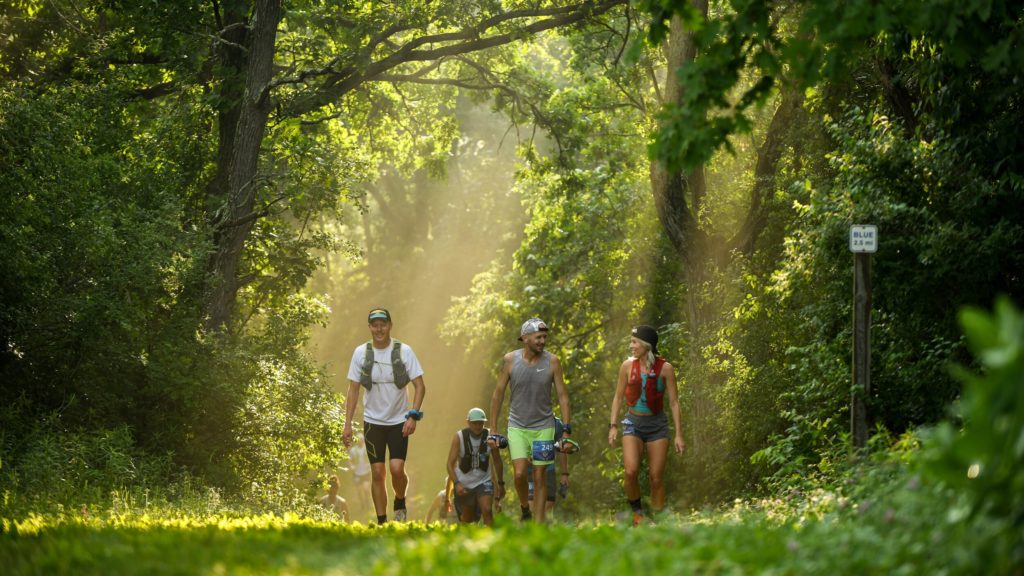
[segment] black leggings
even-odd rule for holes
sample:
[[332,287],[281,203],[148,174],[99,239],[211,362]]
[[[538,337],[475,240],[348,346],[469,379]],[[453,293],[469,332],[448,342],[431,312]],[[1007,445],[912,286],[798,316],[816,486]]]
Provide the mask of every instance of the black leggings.
[[405,424],[385,425],[374,424],[364,422],[364,436],[368,459],[371,464],[385,462],[385,450],[389,453],[391,460],[406,460],[408,444],[408,438],[401,433]]

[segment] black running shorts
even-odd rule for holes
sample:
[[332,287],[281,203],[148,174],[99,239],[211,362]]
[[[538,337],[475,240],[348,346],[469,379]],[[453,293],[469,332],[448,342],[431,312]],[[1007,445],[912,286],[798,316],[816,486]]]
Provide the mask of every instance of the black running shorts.
[[383,425],[368,423],[364,423],[364,432],[365,444],[370,464],[385,462],[385,450],[390,456],[390,460],[406,460],[408,445],[408,437],[402,435],[404,423],[392,425]]

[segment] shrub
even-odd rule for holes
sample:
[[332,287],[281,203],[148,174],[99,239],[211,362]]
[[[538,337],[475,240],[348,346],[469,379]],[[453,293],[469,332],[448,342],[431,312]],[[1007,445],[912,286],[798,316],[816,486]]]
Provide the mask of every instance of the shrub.
[[[965,384],[964,394],[956,409],[964,424],[960,430],[951,422],[943,422],[935,428],[930,438],[927,469],[951,487],[964,493],[969,501],[969,514],[1005,520],[1018,535],[1024,527],[1024,315],[1005,297],[997,300],[993,315],[972,307],[962,310],[959,317],[970,348],[981,365],[981,371],[976,373],[963,366],[955,366],[952,373]],[[1019,541],[1015,553],[1018,559],[1024,558],[1024,542]]]

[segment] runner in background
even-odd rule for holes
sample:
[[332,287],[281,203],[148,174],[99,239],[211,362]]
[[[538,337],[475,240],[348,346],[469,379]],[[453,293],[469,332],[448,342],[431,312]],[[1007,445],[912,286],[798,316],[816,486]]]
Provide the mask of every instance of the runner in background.
[[479,408],[472,408],[467,415],[467,426],[455,433],[450,447],[447,465],[449,478],[454,479],[453,497],[460,522],[469,523],[476,521],[478,517],[482,519],[484,524],[490,526],[493,522],[493,502],[496,496],[500,498],[504,491],[503,464],[498,447],[489,442],[490,432],[484,425],[487,420],[485,412]]
[[339,495],[340,481],[336,475],[331,475],[328,480],[328,493],[320,498],[318,502],[321,506],[333,512],[343,521],[349,521],[349,510],[346,500]]
[[362,435],[360,434],[355,437],[353,445],[348,449],[349,457],[349,468],[352,474],[353,514],[352,519],[365,519],[370,509],[371,469]]
[[[555,455],[556,461],[546,466],[544,475],[546,480],[547,487],[546,504],[546,515],[552,515],[556,507],[556,502],[558,498],[564,499],[568,493],[570,475],[568,455],[570,450],[575,450],[575,446],[567,445],[562,450],[562,444],[564,428],[560,419],[555,417],[555,442],[556,450]],[[533,468],[532,464],[528,467],[529,487],[529,496],[532,501],[534,495]]]
[[448,524],[457,522],[457,518],[452,505],[452,492],[453,484],[450,478],[446,476],[444,482],[444,487],[438,493],[432,501],[429,507],[424,521],[428,524],[435,520],[436,514],[436,520],[442,523]]

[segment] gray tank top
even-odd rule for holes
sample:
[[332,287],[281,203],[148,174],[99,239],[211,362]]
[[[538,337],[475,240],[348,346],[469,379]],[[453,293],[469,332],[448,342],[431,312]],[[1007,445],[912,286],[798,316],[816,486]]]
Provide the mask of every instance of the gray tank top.
[[511,392],[509,422],[509,427],[522,429],[537,430],[555,426],[552,408],[552,397],[553,375],[551,367],[552,354],[545,351],[534,365],[530,365],[523,356],[523,348],[512,353],[512,363],[510,381]]

